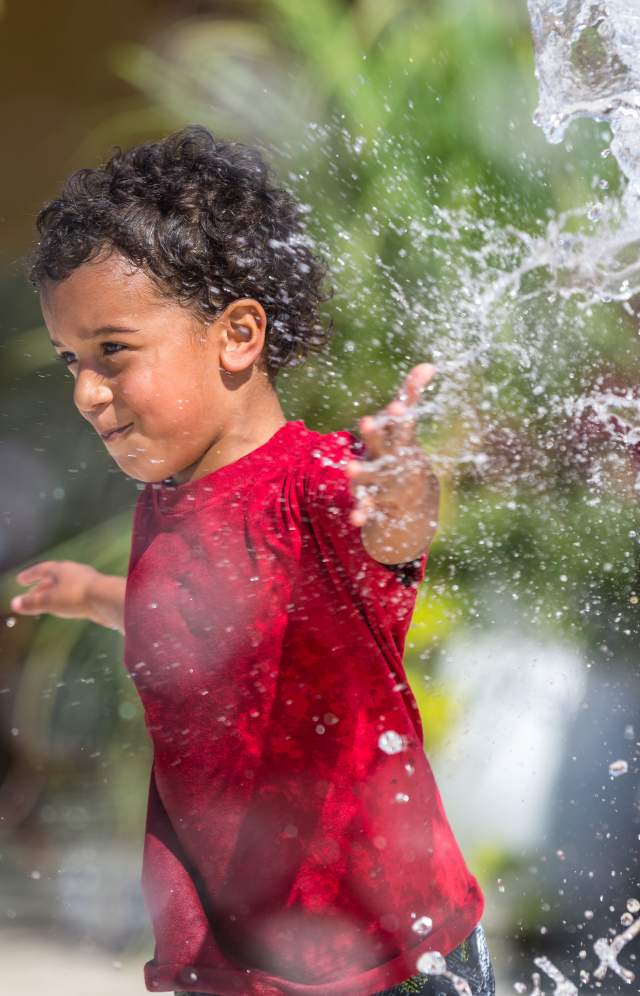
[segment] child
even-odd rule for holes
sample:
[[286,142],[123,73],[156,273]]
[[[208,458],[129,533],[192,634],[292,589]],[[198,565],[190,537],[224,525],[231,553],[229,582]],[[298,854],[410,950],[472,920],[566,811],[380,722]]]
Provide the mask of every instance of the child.
[[[192,127],[159,142],[116,153],[103,168],[79,170],[41,214],[32,271],[51,341],[74,376],[74,403],[103,439],[119,468],[145,485],[136,504],[127,579],[105,577],[86,564],[39,562],[18,576],[36,588],[11,603],[15,611],[90,618],[125,633],[125,665],[138,689],[154,749],[141,880],[157,944],[144,976],[149,991],[209,994],[360,996],[377,993],[494,994],[493,975],[482,928],[483,897],[452,836],[423,746],[420,719],[402,665],[404,642],[437,520],[438,483],[416,438],[411,409],[436,369],[423,363],[410,372],[399,398],[377,417],[360,420],[363,443],[346,431],[321,434],[285,418],[274,387],[278,370],[323,347],[329,335],[317,317],[325,272],[302,228],[301,211],[290,194],[274,186],[257,150],[216,140],[205,128]],[[448,956],[428,974],[420,974],[415,965],[426,951]]]

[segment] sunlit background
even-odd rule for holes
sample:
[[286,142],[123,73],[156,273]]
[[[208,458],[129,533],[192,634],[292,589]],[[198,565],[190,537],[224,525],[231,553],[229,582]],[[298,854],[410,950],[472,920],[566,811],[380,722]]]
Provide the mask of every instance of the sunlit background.
[[[562,145],[550,146],[532,121],[537,95],[530,26],[525,0],[228,0],[5,1],[0,7],[0,98],[3,141],[0,240],[1,405],[0,910],[3,992],[52,996],[132,996],[145,993],[141,967],[154,951],[138,882],[151,751],[135,691],[123,668],[121,635],[89,623],[10,614],[18,570],[40,559],[78,559],[108,573],[126,573],[137,482],[125,477],[71,402],[71,375],[55,360],[22,261],[34,236],[34,215],[72,169],[104,161],[113,147],[157,138],[186,123],[203,123],[220,136],[258,145],[308,208],[308,227],[331,263],[336,334],[329,353],[281,376],[278,389],[286,414],[322,431],[355,427],[357,418],[387,402],[412,364],[434,359],[441,368],[440,403],[422,420],[422,437],[441,471],[442,518],[407,643],[406,668],[423,717],[427,748],[453,829],[486,895],[485,925],[502,995],[523,981],[530,992],[533,958],[545,954],[573,978],[594,959],[588,938],[619,934],[640,891],[638,780],[638,492],[639,446],[622,445],[596,417],[569,417],[577,387],[626,391],[639,383],[638,318],[632,306],[585,310],[539,293],[540,273],[515,287],[508,315],[498,311],[499,343],[486,337],[493,320],[486,294],[497,275],[522,261],[522,232],[540,232],[550,219],[620,187],[602,124],[579,121]],[[630,990],[606,979],[602,993]]]

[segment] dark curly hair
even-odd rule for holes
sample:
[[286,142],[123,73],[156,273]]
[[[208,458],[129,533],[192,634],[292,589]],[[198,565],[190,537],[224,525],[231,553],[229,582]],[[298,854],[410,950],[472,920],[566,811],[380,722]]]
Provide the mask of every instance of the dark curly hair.
[[145,271],[164,295],[190,305],[203,320],[211,320],[236,298],[249,297],[260,301],[267,316],[267,337],[263,359],[271,385],[282,367],[299,365],[310,352],[319,352],[333,334],[333,324],[322,325],[318,308],[331,296],[322,292],[327,266],[316,253],[303,224],[304,207],[288,192],[272,183],[270,169],[257,149],[216,139],[205,127],[191,126],[160,140],[123,151],[117,148],[105,166],[78,170],[66,179],[60,196],[45,205],[36,219],[40,240],[29,258],[30,279],[39,291],[49,281],[62,281],[82,264],[105,253],[117,252]]

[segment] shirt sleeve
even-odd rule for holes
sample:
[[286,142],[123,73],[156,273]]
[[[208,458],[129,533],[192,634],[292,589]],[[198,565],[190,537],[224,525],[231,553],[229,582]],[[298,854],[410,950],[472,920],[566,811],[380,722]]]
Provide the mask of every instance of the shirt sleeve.
[[367,551],[362,541],[360,527],[351,524],[349,516],[356,503],[345,468],[348,460],[364,458],[364,445],[350,432],[331,434],[331,442],[312,450],[305,475],[304,506],[310,530],[325,564],[336,571],[336,578],[350,586],[353,595],[358,598],[370,609],[399,616],[408,626],[414,606],[418,585],[424,580],[428,551],[413,560],[395,564],[384,564],[374,559]]

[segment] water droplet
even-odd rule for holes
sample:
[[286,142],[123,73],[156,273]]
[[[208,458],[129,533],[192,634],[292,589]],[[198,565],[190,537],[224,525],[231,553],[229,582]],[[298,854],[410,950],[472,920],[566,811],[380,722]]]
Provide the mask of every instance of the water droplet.
[[628,762],[622,759],[620,759],[613,762],[609,765],[609,773],[612,778],[618,777],[628,772]]
[[9,616],[5,621],[5,625],[10,628],[14,627],[16,624],[16,618],[12,616]]
[[447,967],[445,959],[439,951],[430,951],[422,955],[416,963],[416,967],[420,973],[430,975],[441,975],[447,971]]
[[406,738],[391,729],[381,734],[378,741],[378,748],[388,755],[392,755],[405,751],[407,744]]
[[431,932],[433,924],[431,918],[427,916],[420,916],[412,925],[412,930],[420,936],[426,936]]
[[334,725],[339,722],[339,718],[334,714],[330,712],[328,712],[323,715],[323,722],[327,725]]

